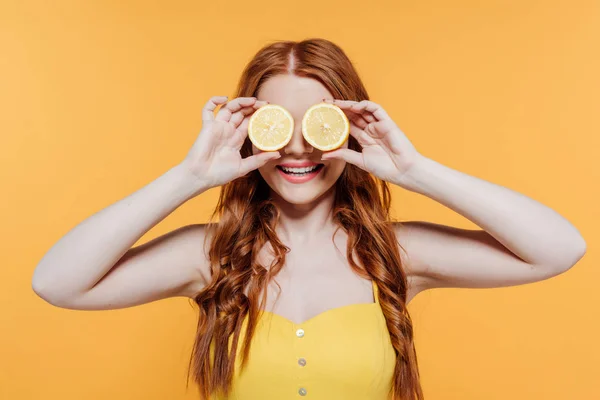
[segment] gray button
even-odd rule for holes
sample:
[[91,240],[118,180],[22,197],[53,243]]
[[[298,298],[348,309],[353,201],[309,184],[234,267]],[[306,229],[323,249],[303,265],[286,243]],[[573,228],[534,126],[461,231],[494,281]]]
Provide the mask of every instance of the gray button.
[[301,366],[305,366],[306,364],[306,360],[304,358],[300,358],[298,361],[298,364]]
[[300,388],[298,392],[301,396],[305,396],[307,393],[307,392],[305,388]]
[[304,336],[304,330],[302,329],[298,329],[296,332],[296,336],[301,338],[302,337]]

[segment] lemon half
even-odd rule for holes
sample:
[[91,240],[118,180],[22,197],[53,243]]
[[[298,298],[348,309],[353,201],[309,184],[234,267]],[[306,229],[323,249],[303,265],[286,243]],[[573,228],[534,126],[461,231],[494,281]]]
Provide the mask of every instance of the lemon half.
[[292,139],[294,128],[294,120],[291,114],[286,109],[281,106],[272,104],[266,104],[255,111],[250,118],[248,126],[248,136],[252,143],[259,149],[265,151],[272,151],[277,150],[285,146]]
[[342,109],[333,104],[323,102],[312,106],[306,111],[302,121],[302,133],[307,142],[319,150],[326,151],[337,149],[348,139],[350,128],[349,120]]

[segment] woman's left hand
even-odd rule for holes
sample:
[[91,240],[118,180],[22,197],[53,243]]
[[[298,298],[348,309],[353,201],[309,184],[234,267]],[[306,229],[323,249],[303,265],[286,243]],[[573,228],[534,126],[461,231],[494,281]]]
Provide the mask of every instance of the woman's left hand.
[[350,133],[358,142],[362,148],[362,153],[346,148],[341,148],[323,153],[323,160],[332,159],[340,159],[357,166],[384,180],[405,187],[403,179],[414,165],[422,157],[409,140],[381,106],[371,101],[365,100],[359,102],[348,100],[328,100],[324,102],[337,105],[344,111],[350,122]]

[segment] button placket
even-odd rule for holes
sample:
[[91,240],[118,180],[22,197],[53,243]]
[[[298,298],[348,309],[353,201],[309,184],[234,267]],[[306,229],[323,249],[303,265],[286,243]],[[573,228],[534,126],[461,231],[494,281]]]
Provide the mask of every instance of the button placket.
[[298,371],[296,375],[297,379],[297,385],[296,389],[299,396],[307,396],[306,377],[306,372],[307,372],[304,368],[306,364],[305,353],[304,348],[306,331],[298,325],[294,325],[296,338],[295,342],[296,354],[296,359]]

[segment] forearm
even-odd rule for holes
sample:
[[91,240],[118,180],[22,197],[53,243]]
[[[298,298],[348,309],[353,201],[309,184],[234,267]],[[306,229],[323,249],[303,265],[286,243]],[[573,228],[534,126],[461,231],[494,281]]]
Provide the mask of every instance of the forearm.
[[422,155],[406,175],[402,177],[402,187],[424,195],[444,205],[467,218],[491,235],[508,249],[525,261],[533,265],[552,266],[560,267],[574,264],[585,251],[586,245],[583,238],[575,227],[554,210],[518,192],[447,167]]
[[189,199],[201,193],[204,189],[197,187],[191,176],[180,164],[172,168],[156,179],[132,194],[92,215],[75,226],[46,253],[36,267],[32,282],[35,291],[65,296],[85,292],[94,286],[145,233]]

